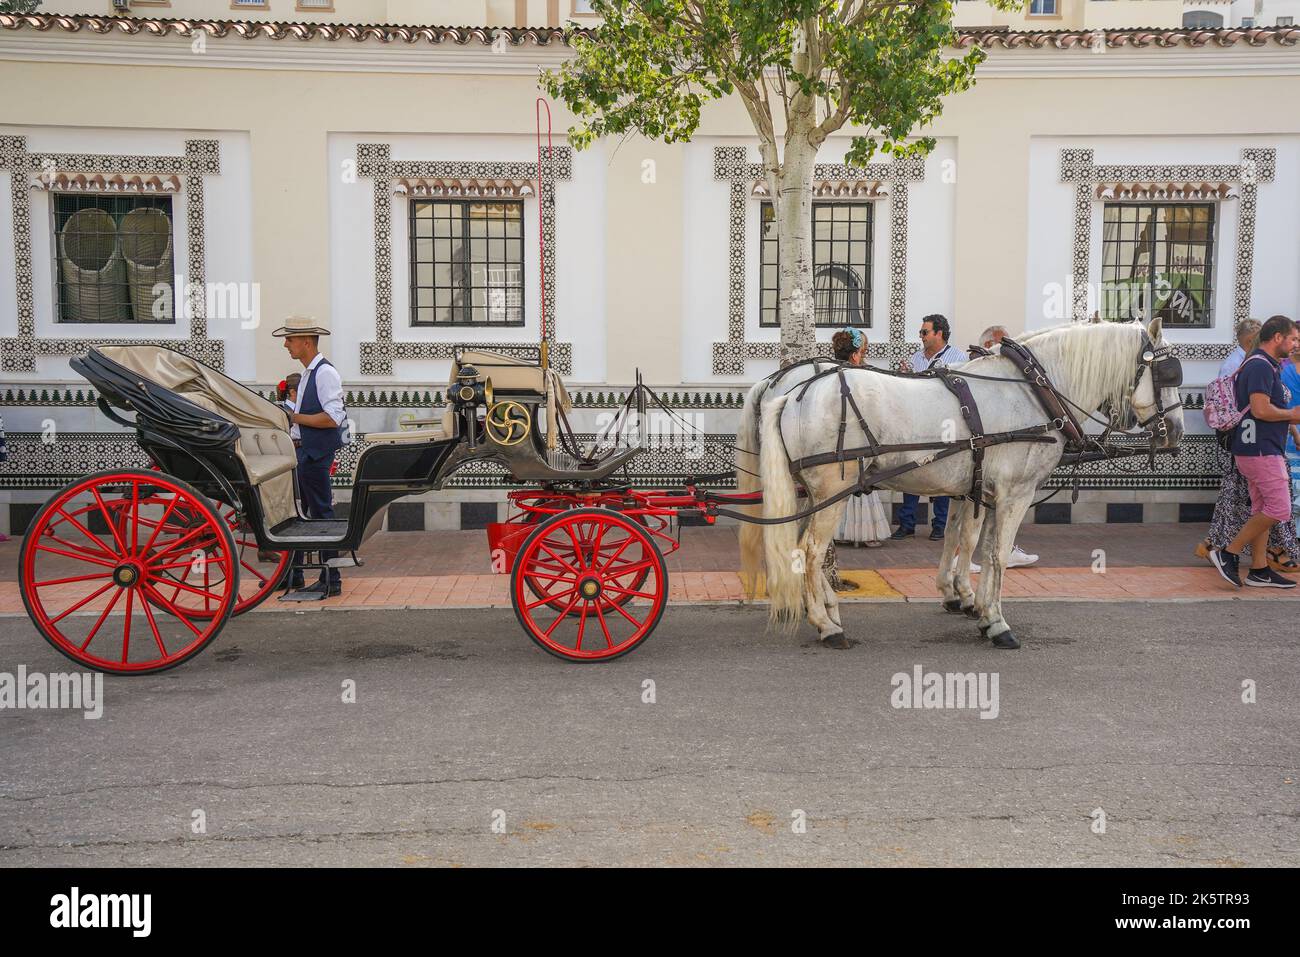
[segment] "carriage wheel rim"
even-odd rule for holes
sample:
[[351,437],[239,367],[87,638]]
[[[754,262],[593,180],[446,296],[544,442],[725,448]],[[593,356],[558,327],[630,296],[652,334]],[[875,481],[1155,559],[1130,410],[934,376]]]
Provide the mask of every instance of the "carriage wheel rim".
[[[583,510],[558,515],[535,530],[521,548],[512,577],[512,596],[517,616],[531,638],[549,652],[571,660],[602,660],[626,653],[646,639],[660,620],[667,598],[665,564],[652,539],[640,526],[618,513],[602,509]],[[553,583],[545,596],[530,597],[530,578]],[[578,528],[591,525],[592,534],[584,535]],[[553,607],[559,600],[565,604],[561,610]],[[558,612],[553,619],[544,610]],[[567,536],[569,548],[562,546]]]
[[[192,490],[158,473],[120,472],[91,476],[65,487],[43,508],[23,542],[20,577],[23,599],[38,630],[58,650],[83,666],[114,673],[152,672],[176,665],[200,651],[224,625],[236,593],[229,584],[239,579],[228,537],[215,525],[216,515]],[[167,571],[187,560],[220,571],[215,594],[204,597],[215,610],[211,618],[197,618],[158,592]],[[166,611],[185,625],[186,631],[169,647],[154,610]],[[183,503],[204,520],[184,529],[169,527],[167,515],[179,503]],[[43,571],[38,557],[52,554],[72,565],[60,571]],[[140,520],[140,506],[164,507],[164,517],[154,523]],[[90,625],[86,637],[70,637],[70,623],[82,619]],[[111,487],[126,490],[116,501],[105,497]],[[190,557],[191,548],[202,543],[202,562]],[[55,587],[81,585],[71,594],[54,592]],[[171,497],[166,507],[154,497],[159,490]],[[88,526],[101,521],[107,532],[96,533]],[[135,613],[143,613],[144,623],[135,620]]]

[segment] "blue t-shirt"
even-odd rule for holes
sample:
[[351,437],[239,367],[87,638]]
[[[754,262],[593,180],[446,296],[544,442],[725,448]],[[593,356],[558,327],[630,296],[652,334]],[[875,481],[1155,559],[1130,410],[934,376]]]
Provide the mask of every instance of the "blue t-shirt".
[[[1276,408],[1288,408],[1289,400],[1280,376],[1279,363],[1258,348],[1243,362],[1235,381],[1235,398],[1239,409],[1249,409],[1251,394],[1265,393]],[[1234,431],[1232,449],[1233,455],[1250,456],[1283,455],[1287,439],[1288,423],[1283,421],[1274,422],[1257,420],[1248,410]],[[1252,427],[1254,441],[1248,443],[1242,439]],[[1262,356],[1266,361],[1258,361],[1254,356]]]
[[[1280,374],[1284,387],[1290,392],[1291,400],[1288,408],[1294,408],[1300,404],[1300,370],[1296,366],[1293,360],[1288,359],[1281,364]],[[1296,455],[1298,450],[1288,428],[1288,436],[1286,450],[1289,455]]]

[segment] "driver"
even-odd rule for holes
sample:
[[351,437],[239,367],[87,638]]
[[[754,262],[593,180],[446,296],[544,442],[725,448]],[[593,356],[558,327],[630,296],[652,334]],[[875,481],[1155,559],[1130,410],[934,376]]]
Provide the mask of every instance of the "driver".
[[[346,419],[341,378],[337,370],[319,351],[319,336],[331,334],[329,330],[308,316],[290,316],[272,335],[284,339],[284,345],[290,356],[304,366],[296,403],[289,417],[297,434],[298,482],[306,518],[333,519],[334,515],[330,476],[336,452],[344,445],[344,423]],[[341,574],[338,568],[322,569],[318,582],[302,591],[322,593],[321,598],[341,595]],[[303,581],[300,552],[295,557],[290,588],[301,588]],[[320,550],[322,563],[338,555],[336,551]]]

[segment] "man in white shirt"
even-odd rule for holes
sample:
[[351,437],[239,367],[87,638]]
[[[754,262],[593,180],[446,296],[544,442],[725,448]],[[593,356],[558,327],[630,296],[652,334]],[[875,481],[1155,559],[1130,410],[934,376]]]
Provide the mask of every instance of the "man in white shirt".
[[[309,316],[292,316],[272,335],[284,338],[285,349],[306,368],[298,389],[296,406],[290,416],[296,439],[298,461],[297,476],[304,510],[308,518],[334,519],[330,474],[336,453],[342,446],[346,416],[341,378],[337,370],[318,350],[319,337],[331,333]],[[338,568],[322,569],[319,581],[303,591],[320,591],[322,598],[341,594],[341,575]],[[301,568],[296,560],[290,583],[290,587],[301,587],[303,580]],[[322,563],[337,556],[337,552],[320,550]]]
[[[935,366],[945,366],[967,361],[967,355],[949,344],[950,326],[947,318],[939,314],[932,314],[923,318],[920,330],[922,348],[915,353],[908,362],[902,364],[903,371],[920,372]],[[890,537],[895,541],[915,535],[916,509],[920,496],[905,492],[898,514],[899,526]],[[943,540],[950,500],[946,495],[931,498],[932,510],[930,541]]]
[[1219,368],[1216,378],[1222,378],[1235,372],[1244,361],[1247,354],[1253,348],[1253,344],[1259,333],[1261,326],[1259,321],[1252,319],[1245,319],[1238,323],[1235,330],[1236,338],[1238,344],[1223,361]]

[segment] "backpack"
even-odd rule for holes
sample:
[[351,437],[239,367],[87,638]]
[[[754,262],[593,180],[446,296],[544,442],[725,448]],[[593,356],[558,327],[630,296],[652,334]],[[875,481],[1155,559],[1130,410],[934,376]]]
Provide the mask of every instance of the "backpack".
[[1239,424],[1249,406],[1239,409],[1235,395],[1235,379],[1247,362],[1253,359],[1262,359],[1262,356],[1252,355],[1247,357],[1232,374],[1215,379],[1205,389],[1204,416],[1208,425],[1219,433],[1230,432]]

